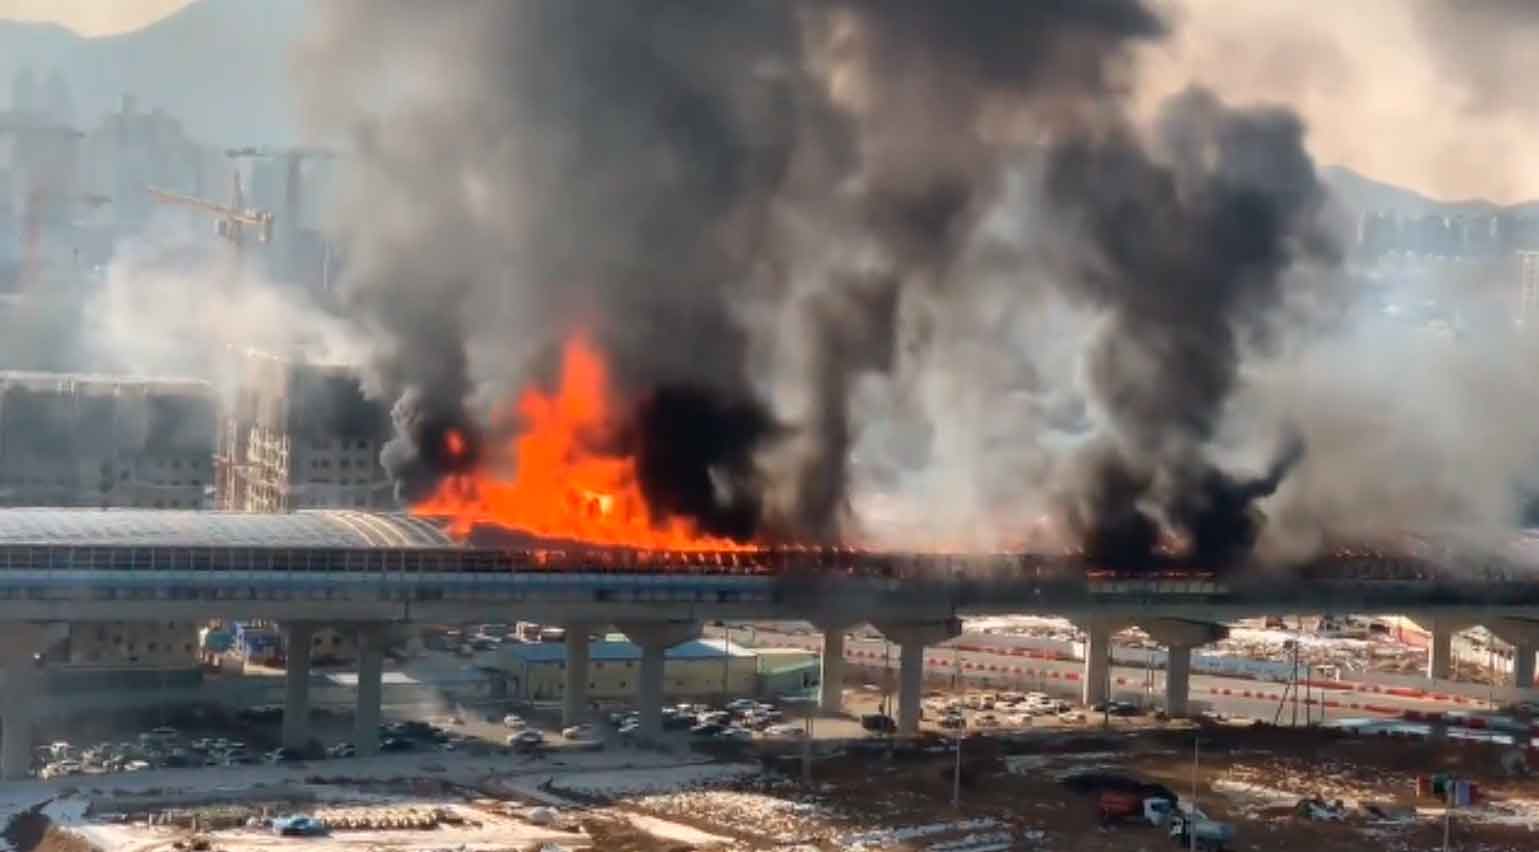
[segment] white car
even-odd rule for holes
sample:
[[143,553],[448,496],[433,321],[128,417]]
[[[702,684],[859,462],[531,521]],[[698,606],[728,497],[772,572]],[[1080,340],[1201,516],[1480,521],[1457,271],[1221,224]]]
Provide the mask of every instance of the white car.
[[779,724],[768,727],[763,731],[764,735],[768,737],[799,738],[806,736],[806,732],[804,726],[793,724]]
[[504,716],[502,721],[505,727],[512,729],[522,729],[525,725],[524,720],[519,716],[515,714],[509,714]]
[[527,729],[517,733],[509,735],[506,740],[507,745],[516,749],[527,749],[544,745],[544,736],[539,732],[531,729]]
[[563,738],[570,740],[586,740],[594,738],[594,729],[592,725],[584,723],[563,729],[562,734]]

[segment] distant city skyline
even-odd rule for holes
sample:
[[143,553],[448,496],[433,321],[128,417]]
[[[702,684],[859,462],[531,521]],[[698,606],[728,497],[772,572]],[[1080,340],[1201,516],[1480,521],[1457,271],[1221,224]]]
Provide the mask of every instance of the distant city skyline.
[[[1357,0],[1343,4],[1234,3],[1229,0],[1143,0],[1166,16],[1171,36],[1138,50],[1137,84],[1132,93],[1141,116],[1148,117],[1161,97],[1196,83],[1235,103],[1284,103],[1305,119],[1308,148],[1320,164],[1342,164],[1361,174],[1448,201],[1481,198],[1504,204],[1539,198],[1539,161],[1523,155],[1539,128],[1539,110],[1527,95],[1526,82],[1539,73],[1539,55],[1526,48],[1539,34],[1539,3],[1449,4],[1442,0]],[[221,51],[244,45],[243,64],[220,70],[227,84],[267,99],[251,108],[274,126],[291,124],[284,41],[274,39],[264,11],[273,0],[230,0],[207,19],[237,21],[226,27]],[[140,30],[192,4],[195,0],[0,0],[0,18],[53,22],[88,37]],[[180,117],[198,137],[214,138],[211,126],[236,127],[231,139],[272,138],[271,127],[220,113],[214,123],[208,111],[184,110]],[[186,55],[206,63],[207,41],[187,46]],[[100,92],[82,117],[100,114]],[[160,102],[157,91],[141,91],[146,103]],[[94,93],[81,89],[82,103],[89,103]]]
[[149,25],[191,4],[192,0],[0,0],[0,19],[7,19],[59,24],[85,37],[107,36],[136,30]]

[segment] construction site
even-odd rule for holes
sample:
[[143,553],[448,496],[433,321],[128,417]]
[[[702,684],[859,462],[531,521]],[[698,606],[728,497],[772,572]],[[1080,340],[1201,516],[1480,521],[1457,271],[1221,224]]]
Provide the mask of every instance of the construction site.
[[701,849],[735,850],[995,852],[1054,849],[1130,852],[1171,844],[1181,813],[1208,832],[1199,847],[1256,850],[1416,850],[1449,847],[1503,852],[1532,849],[1539,812],[1539,782],[1495,747],[1338,730],[1293,730],[1253,724],[1120,724],[1011,734],[967,734],[955,737],[770,740],[699,747],[636,748],[606,733],[601,748],[556,742],[538,753],[511,753],[488,741],[449,752],[225,770],[161,770],[113,778],[68,778],[4,799],[11,818],[5,837],[20,852],[314,849],[318,850],[584,850],[655,852]]

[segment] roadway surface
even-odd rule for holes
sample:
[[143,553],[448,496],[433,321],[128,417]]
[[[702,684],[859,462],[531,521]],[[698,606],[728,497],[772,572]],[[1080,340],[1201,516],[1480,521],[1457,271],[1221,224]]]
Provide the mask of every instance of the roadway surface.
[[[945,647],[926,649],[925,662],[928,683],[951,682],[959,668],[966,686],[1018,691],[1040,691],[1078,704],[1081,694],[1084,663],[1078,660],[1047,659],[1006,652],[960,651]],[[1487,704],[1460,697],[1394,695],[1386,692],[1310,688],[1309,698],[1315,699],[1312,718],[1398,717],[1408,712],[1456,712],[1488,709]],[[1277,714],[1289,685],[1275,682],[1194,673],[1191,677],[1191,700],[1196,708],[1208,708],[1227,715],[1272,720]],[[876,682],[877,687],[897,689],[898,646],[879,639],[846,638],[845,657],[850,667],[863,666],[879,679],[884,668],[891,671],[890,683]],[[1164,705],[1164,671],[1118,666],[1112,669],[1113,697],[1153,705]],[[823,641],[818,633],[783,634],[760,628],[753,642],[762,647],[794,647],[820,651]],[[966,633],[957,640],[974,647],[986,644],[990,637]],[[1290,692],[1280,719],[1292,719],[1294,701]],[[1304,696],[1299,697],[1299,719],[1304,719]],[[734,631],[734,640],[745,638],[741,631]]]

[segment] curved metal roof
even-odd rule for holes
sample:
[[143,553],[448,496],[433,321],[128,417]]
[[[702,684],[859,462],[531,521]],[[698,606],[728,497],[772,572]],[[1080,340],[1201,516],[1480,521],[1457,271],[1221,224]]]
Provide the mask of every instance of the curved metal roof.
[[0,510],[0,545],[226,547],[301,548],[437,548],[459,545],[431,522],[398,513],[386,514],[339,510],[309,510],[283,514],[129,509],[19,508]]

